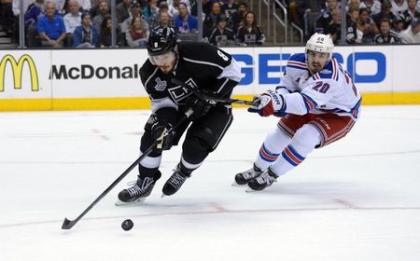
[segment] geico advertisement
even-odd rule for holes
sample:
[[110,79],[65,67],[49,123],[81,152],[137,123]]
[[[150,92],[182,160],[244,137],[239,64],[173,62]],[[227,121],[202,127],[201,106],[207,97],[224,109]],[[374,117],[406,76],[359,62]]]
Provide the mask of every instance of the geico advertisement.
[[[147,96],[141,84],[139,72],[141,66],[147,58],[147,50],[74,50],[26,51],[0,51],[0,98],[9,97],[105,97],[118,97]],[[334,55],[338,61],[349,71],[357,85],[363,91],[393,91],[420,90],[420,85],[416,80],[416,61],[420,60],[420,46],[414,46],[376,47],[336,47]],[[295,53],[304,51],[303,47],[279,48],[225,48],[228,52],[232,54],[241,66],[242,78],[240,85],[235,90],[235,94],[249,94],[258,93],[268,88],[281,84],[288,58]]]
[[[294,53],[300,53],[304,52],[304,47],[294,48],[287,47],[283,48],[261,48],[247,51],[247,49],[241,48],[237,48],[225,49],[232,54],[241,65],[241,69],[243,76],[241,82],[241,86],[238,91],[242,94],[258,92],[263,88],[269,88],[276,85],[281,85],[282,78],[286,69],[287,61]],[[359,47],[355,48],[349,47],[336,47],[333,55],[344,68],[349,71],[358,87],[363,91],[388,91],[392,90],[392,72],[390,67],[394,50],[389,47]],[[420,90],[420,85],[416,87]]]

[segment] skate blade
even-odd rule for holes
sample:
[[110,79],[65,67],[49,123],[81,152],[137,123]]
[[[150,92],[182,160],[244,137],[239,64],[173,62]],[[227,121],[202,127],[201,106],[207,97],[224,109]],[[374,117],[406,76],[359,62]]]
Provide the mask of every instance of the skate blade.
[[242,184],[244,185],[239,184],[234,181],[231,185],[233,187],[243,187],[247,185],[248,184]]
[[131,202],[124,202],[120,200],[118,200],[115,202],[115,206],[133,206],[140,205],[144,202],[146,198],[140,198],[136,200]]
[[129,187],[130,187],[136,184],[137,182],[137,180],[133,180],[128,182],[125,184]]
[[259,192],[261,191],[255,190],[251,189],[253,188],[247,187],[245,190],[245,192],[250,193],[254,193]]

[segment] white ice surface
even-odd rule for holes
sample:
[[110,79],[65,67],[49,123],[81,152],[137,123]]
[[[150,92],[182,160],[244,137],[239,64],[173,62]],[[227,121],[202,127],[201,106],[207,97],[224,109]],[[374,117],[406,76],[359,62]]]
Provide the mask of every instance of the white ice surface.
[[[174,196],[161,199],[161,188],[179,159],[180,146],[164,154],[162,169],[163,176],[145,205],[132,207],[114,207],[117,192],[136,176],[135,170],[97,205],[71,231],[60,230],[64,216],[73,219],[79,214],[136,159],[142,128],[148,116],[148,111],[0,113],[0,261],[100,260],[107,261],[140,260],[160,261],[256,260],[267,261],[303,260],[360,261],[420,261],[420,106],[390,107],[364,107],[362,117],[348,136],[336,143],[314,152],[296,169],[284,176],[267,191],[256,193],[247,193],[241,188],[231,186],[235,173],[250,167],[267,132],[276,125],[276,118],[262,118],[235,108],[235,121],[219,147]],[[133,219],[135,227],[126,233],[119,226],[125,218]]]

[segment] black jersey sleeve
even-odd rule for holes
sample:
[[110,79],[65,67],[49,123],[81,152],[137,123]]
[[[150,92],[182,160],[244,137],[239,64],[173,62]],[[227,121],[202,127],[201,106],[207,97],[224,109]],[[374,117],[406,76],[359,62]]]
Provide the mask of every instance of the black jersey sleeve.
[[230,65],[232,59],[231,55],[216,47],[212,45],[205,43],[184,43],[180,45],[180,52],[181,58],[185,61],[190,64],[189,68],[194,69],[195,73],[204,74],[210,76],[216,77],[221,74],[224,68]]
[[210,91],[219,96],[229,96],[232,91],[233,87],[237,85],[241,77],[240,67],[232,57],[231,55],[220,49],[212,45],[205,43],[185,43],[180,46],[180,56],[186,65],[189,71],[196,77],[203,79],[207,79],[214,84],[208,87]]

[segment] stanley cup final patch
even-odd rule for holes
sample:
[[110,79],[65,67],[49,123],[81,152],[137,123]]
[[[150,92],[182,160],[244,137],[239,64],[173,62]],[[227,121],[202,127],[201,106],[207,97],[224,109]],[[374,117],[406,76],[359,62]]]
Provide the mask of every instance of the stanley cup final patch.
[[162,81],[158,76],[155,80],[156,84],[155,87],[156,91],[163,91],[165,90],[167,86],[167,82],[166,81]]

